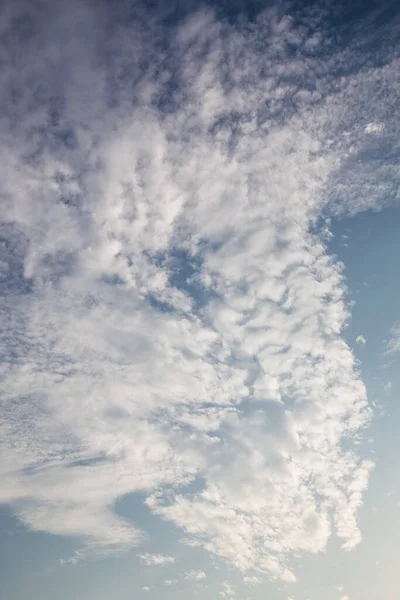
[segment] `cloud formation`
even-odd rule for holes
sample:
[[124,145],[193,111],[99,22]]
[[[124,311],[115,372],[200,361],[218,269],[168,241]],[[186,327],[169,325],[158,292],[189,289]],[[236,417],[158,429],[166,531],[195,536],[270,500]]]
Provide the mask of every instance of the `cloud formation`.
[[391,331],[390,339],[389,340],[387,344],[387,350],[389,353],[398,352],[400,349],[400,327],[398,326],[394,326]]
[[235,588],[229,582],[225,581],[226,582],[222,582],[222,588],[223,588],[219,593],[220,596],[225,599],[229,599],[235,596]]
[[245,576],[244,579],[244,583],[247,585],[255,586],[261,584],[262,581],[260,577],[254,576]]
[[206,574],[203,571],[199,570],[194,570],[194,569],[185,573],[185,580],[198,581],[206,578]]
[[175,558],[167,555],[155,554],[151,554],[145,553],[147,554],[140,554],[139,557],[142,563],[148,566],[162,566],[168,564],[172,564],[175,562]]
[[[369,422],[371,412],[353,354],[340,334],[349,317],[342,266],[326,252],[327,217],[381,207],[396,200],[399,173],[396,161],[376,164],[376,152],[394,150],[398,141],[399,62],[388,41],[378,66],[360,58],[359,38],[349,48],[334,47],[322,15],[302,15],[299,22],[277,7],[268,10],[247,26],[218,19],[209,7],[187,15],[173,26],[138,3],[137,18],[110,17],[104,4],[94,11],[89,1],[43,4],[45,14],[22,2],[8,5],[2,20],[1,57],[7,67],[0,82],[2,112],[0,173],[2,180],[0,347],[2,354],[0,501],[11,505],[22,522],[32,529],[83,538],[87,552],[111,554],[140,544],[146,532],[116,514],[115,502],[126,494],[143,493],[151,512],[183,529],[187,545],[200,546],[244,571],[251,570],[290,582],[296,578],[288,566],[292,554],[323,551],[333,530],[349,550],[361,540],[356,518],[372,465],[352,446]],[[140,555],[151,563],[160,555]],[[381,102],[369,102],[378,93]]]

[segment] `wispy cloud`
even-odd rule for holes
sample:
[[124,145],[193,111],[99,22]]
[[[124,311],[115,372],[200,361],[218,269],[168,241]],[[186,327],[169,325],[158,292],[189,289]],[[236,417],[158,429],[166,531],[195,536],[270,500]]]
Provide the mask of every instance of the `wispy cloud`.
[[398,352],[400,349],[400,327],[396,325],[396,326],[392,328],[390,338],[387,344],[387,350],[389,353]]
[[175,558],[171,556],[158,554],[150,554],[140,554],[139,557],[142,563],[148,566],[161,566],[169,564],[173,564],[175,562]]
[[[0,27],[10,33],[2,47],[1,122],[2,235],[0,320],[2,363],[1,438],[5,445],[0,466],[0,502],[10,503],[22,522],[34,530],[81,537],[88,553],[112,554],[141,543],[146,533],[116,513],[115,502],[127,494],[142,493],[151,511],[181,528],[190,541],[241,569],[292,582],[296,578],[287,565],[291,554],[323,551],[333,530],[349,550],[362,539],[356,520],[372,464],[358,455],[352,440],[369,424],[370,410],[354,356],[340,334],[349,317],[341,265],[330,255],[316,225],[325,217],[381,207],[397,198],[398,166],[392,162],[375,167],[374,151],[384,138],[387,150],[398,142],[399,65],[388,44],[377,67],[369,53],[360,58],[360,39],[347,49],[332,47],[324,19],[303,28],[277,7],[262,14],[250,28],[218,20],[211,10],[201,10],[166,29],[157,14],[117,21],[105,29],[104,5],[94,12],[89,2],[68,3],[68,9],[45,1],[42,12],[16,2]],[[22,11],[29,31],[18,31]],[[381,102],[369,100],[378,88]],[[187,484],[198,481],[197,492]]]
[[255,586],[260,584],[262,583],[262,579],[260,577],[254,576],[245,576],[244,579],[244,583],[247,585]]
[[365,345],[366,344],[366,340],[364,336],[362,335],[358,335],[356,338],[356,343],[361,345]]
[[206,574],[202,571],[200,570],[196,570],[192,569],[185,573],[185,579],[187,580],[198,581],[206,578]]
[[220,596],[225,599],[229,599],[233,597],[234,597],[236,592],[234,586],[230,583],[226,581],[222,583],[222,588],[223,588],[219,593]]

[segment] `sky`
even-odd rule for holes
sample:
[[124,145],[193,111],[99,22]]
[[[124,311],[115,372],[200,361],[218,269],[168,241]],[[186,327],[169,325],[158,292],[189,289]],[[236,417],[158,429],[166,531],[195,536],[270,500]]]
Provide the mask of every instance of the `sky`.
[[400,322],[398,265],[400,254],[400,9],[395,1],[289,1],[7,0],[0,9],[0,600],[73,600],[184,599],[231,600],[392,600],[399,590],[400,488],[399,394]]

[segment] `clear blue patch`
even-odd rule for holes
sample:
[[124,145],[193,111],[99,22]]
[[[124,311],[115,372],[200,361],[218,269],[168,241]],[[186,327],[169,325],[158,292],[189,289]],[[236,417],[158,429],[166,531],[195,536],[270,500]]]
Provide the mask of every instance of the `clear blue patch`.
[[[201,272],[204,260],[201,254],[192,255],[185,250],[178,248],[173,248],[169,253],[160,253],[151,256],[151,259],[156,266],[168,273],[168,285],[183,292],[191,297],[194,305],[194,311],[198,312],[214,298],[218,296],[215,291],[204,286],[201,280]],[[153,295],[149,294],[148,299],[151,305],[158,310],[165,312],[174,312],[175,309],[166,302],[157,298]]]

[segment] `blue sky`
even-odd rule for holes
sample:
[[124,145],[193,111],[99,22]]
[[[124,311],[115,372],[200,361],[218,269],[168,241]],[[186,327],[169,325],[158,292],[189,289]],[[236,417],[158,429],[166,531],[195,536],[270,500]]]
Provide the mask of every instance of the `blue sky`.
[[400,583],[396,563],[400,501],[398,425],[400,318],[398,306],[399,208],[399,14],[394,3],[220,3],[70,2],[21,2],[5,3],[0,26],[1,179],[0,262],[0,537],[0,598],[74,599],[181,598],[189,596],[227,600],[371,600],[394,597]]

